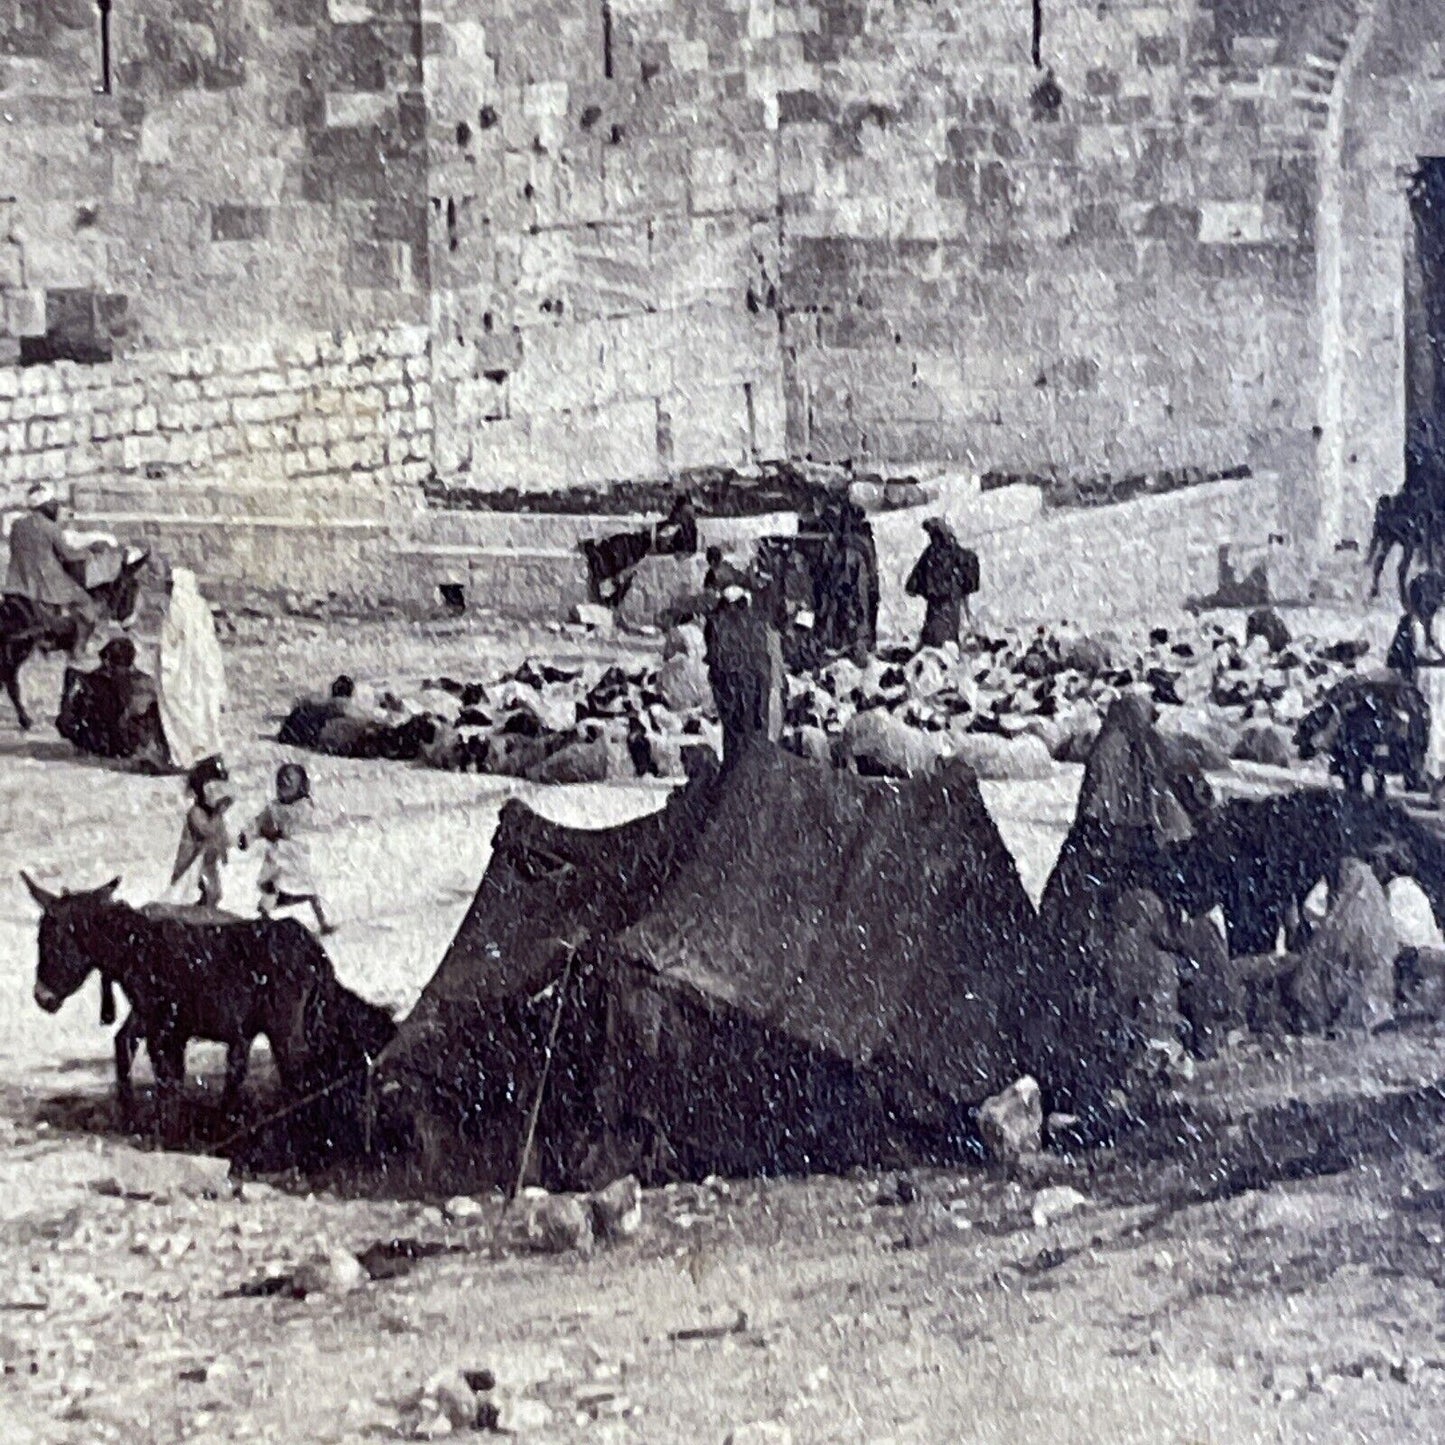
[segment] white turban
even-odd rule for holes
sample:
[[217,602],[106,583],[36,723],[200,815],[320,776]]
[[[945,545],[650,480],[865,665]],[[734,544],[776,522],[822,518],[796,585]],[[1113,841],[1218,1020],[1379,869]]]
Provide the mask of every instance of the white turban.
[[29,507],[33,509],[37,509],[55,501],[56,497],[54,489],[46,483],[36,483],[28,489],[26,500]]

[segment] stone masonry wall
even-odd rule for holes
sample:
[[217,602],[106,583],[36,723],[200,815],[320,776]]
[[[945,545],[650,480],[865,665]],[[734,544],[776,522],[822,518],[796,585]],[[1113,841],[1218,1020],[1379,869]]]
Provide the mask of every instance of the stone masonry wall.
[[91,512],[158,510],[184,516],[223,510],[233,522],[256,516],[381,517],[402,496],[416,498],[428,468],[431,428],[428,336],[423,326],[344,336],[309,336],[153,352],[101,365],[58,364],[0,370],[0,500],[16,500],[30,481],[60,484]]
[[111,10],[111,92],[102,94],[99,8],[89,0],[0,0],[0,365],[50,330],[93,329],[97,344],[118,354],[220,339],[421,322],[426,318],[425,131],[418,0],[118,0]]
[[771,0],[490,0],[427,0],[427,88],[431,119],[432,268],[438,471],[477,486],[531,485],[656,475],[679,469],[781,455],[784,443],[777,293],[779,276],[773,68],[778,47]]
[[1134,0],[1045,0],[1042,52],[1062,95],[1055,110],[1035,94],[1044,76],[1031,65],[1029,8],[976,0],[827,0],[778,10],[789,53],[778,96],[790,446],[821,457],[868,456],[895,463],[936,456],[985,467],[1126,470],[1172,465],[1277,467],[1308,486],[1316,426],[1316,117],[1300,99],[1297,63],[1287,41],[1299,16],[1272,4],[1165,5]]
[[164,502],[176,488],[252,490],[245,512],[346,510],[345,489],[408,487],[427,466],[475,486],[543,486],[651,475],[790,452],[903,466],[933,461],[1016,470],[1252,466],[1281,476],[1285,531],[1358,536],[1370,496],[1398,477],[1402,418],[1403,170],[1445,141],[1445,83],[1431,0],[1043,0],[1042,54],[1057,94],[1030,58],[1030,7],[959,0],[115,0],[108,93],[100,93],[99,9],[89,0],[0,0],[0,483],[62,475]]

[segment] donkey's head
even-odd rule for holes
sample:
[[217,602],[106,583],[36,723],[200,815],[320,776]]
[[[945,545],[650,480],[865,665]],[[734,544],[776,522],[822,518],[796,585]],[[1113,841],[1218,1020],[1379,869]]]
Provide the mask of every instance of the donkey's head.
[[[114,922],[108,908],[120,883],[119,877],[97,889],[72,893],[51,893],[22,872],[22,880],[42,911],[38,939],[38,965],[34,996],[39,1007],[52,1014],[83,985],[93,970],[102,968],[103,988],[108,991],[110,981],[103,967],[116,943],[122,942],[113,937]],[[113,1000],[108,1010],[103,1010],[113,1015]]]

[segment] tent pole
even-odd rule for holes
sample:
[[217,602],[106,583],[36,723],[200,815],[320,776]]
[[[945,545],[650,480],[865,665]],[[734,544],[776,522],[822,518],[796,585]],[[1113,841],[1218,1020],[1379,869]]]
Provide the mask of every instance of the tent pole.
[[546,1047],[543,1066],[536,1093],[530,1112],[518,1165],[516,1180],[504,1206],[504,1212],[521,1194],[523,1187],[558,1034],[575,957],[575,949],[569,946],[567,950],[567,960],[559,987],[558,997]]

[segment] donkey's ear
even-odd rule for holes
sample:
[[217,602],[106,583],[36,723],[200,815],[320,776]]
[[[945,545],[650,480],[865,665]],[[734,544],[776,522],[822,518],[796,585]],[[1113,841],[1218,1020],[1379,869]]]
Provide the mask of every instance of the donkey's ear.
[[58,900],[58,895],[48,891],[35,882],[28,873],[22,870],[20,876],[30,894],[36,903],[44,910],[51,908]]
[[122,882],[121,878],[117,876],[96,890],[97,894],[106,899],[111,898]]

